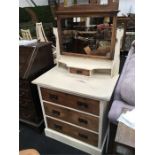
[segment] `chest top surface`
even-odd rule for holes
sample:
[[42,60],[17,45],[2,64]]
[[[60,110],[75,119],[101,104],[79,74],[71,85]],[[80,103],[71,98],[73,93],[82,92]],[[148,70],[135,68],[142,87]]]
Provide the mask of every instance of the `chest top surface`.
[[112,77],[111,76],[100,74],[102,75],[95,75],[91,77],[82,76],[80,75],[76,75],[68,73],[65,69],[61,68],[60,68],[56,66],[57,67],[55,67],[47,72],[31,82],[40,86],[55,90],[64,92],[72,94],[99,100],[109,101],[113,92],[115,86],[118,79],[119,75],[116,75]]

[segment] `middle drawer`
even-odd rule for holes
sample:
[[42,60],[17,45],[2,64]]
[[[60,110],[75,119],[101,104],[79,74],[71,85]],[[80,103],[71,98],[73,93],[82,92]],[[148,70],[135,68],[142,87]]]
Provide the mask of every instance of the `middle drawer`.
[[45,103],[44,101],[44,105],[45,113],[46,115],[61,119],[62,120],[72,123],[85,128],[98,132],[99,124],[99,119],[100,118],[96,117],[82,113],[61,107],[48,103]]

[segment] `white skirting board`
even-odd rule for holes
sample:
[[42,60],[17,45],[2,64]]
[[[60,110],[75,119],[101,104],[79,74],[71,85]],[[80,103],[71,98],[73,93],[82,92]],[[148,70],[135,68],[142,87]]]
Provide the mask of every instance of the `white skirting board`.
[[63,143],[71,146],[78,149],[83,151],[92,155],[102,155],[103,148],[105,141],[104,139],[103,143],[102,148],[98,148],[88,144],[76,139],[69,136],[65,135],[53,130],[46,128],[45,129],[45,134],[46,136],[59,141]]

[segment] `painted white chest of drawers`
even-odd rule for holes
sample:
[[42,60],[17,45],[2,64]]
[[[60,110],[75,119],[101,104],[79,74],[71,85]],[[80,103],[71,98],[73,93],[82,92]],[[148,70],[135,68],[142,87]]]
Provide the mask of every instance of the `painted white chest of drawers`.
[[112,77],[107,75],[95,75],[87,77],[82,75],[71,74],[66,70],[57,66],[33,81],[34,84],[37,84],[44,117],[45,125],[45,132],[46,136],[50,137],[57,140],[81,150],[94,155],[101,155],[102,153],[105,142],[107,129],[107,117],[109,102],[118,79],[118,74]]

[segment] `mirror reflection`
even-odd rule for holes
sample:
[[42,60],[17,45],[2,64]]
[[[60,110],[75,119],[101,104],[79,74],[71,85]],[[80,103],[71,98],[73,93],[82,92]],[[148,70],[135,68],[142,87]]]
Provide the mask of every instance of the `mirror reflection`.
[[61,40],[62,50],[63,52],[80,54],[89,55],[93,55],[110,57],[111,47],[112,26],[112,18],[108,17],[75,17],[71,18],[65,18],[61,19]]

